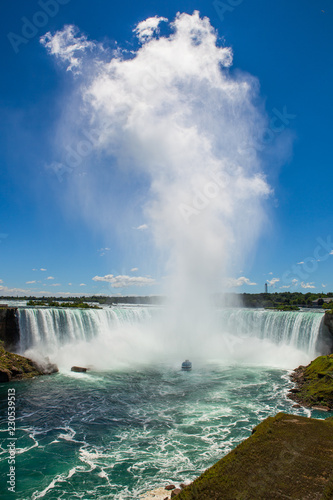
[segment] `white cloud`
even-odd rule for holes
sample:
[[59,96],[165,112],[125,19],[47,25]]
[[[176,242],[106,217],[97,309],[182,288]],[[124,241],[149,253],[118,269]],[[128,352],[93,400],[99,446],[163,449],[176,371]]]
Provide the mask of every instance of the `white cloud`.
[[40,271],[44,271],[44,272],[48,270],[44,268],[40,268]]
[[280,281],[280,279],[278,278],[272,278],[271,280],[267,280],[268,285],[274,287],[276,283]]
[[324,288],[328,285],[322,283],[322,287]]
[[38,270],[34,268],[33,270],[32,268],[32,271],[36,271]]
[[305,289],[311,289],[315,288],[314,283],[314,282],[309,283],[301,282],[301,287]]
[[137,24],[133,31],[137,36],[140,42],[144,43],[148,41],[153,37],[154,33],[159,33],[159,25],[162,21],[167,22],[168,20],[167,18],[155,16],[147,19]]
[[72,283],[68,283],[68,286],[72,286]]
[[273,272],[270,272],[267,274],[272,275],[273,275]]
[[137,267],[135,267],[131,269],[131,272],[135,272],[139,270]]
[[298,279],[294,278],[292,281],[292,285],[295,286],[298,284]]
[[123,288],[133,286],[143,286],[152,285],[157,282],[152,278],[146,277],[132,277],[125,275],[121,275],[115,276],[111,274],[109,275],[105,275],[104,277],[96,276],[91,279],[95,280],[93,281],[106,282],[110,283],[113,288]]
[[332,255],[333,255],[333,250],[331,250],[329,254]]
[[82,63],[81,58],[86,50],[91,50],[97,46],[93,42],[87,41],[87,37],[85,35],[77,36],[78,30],[74,25],[66,25],[62,31],[58,31],[53,35],[49,32],[42,36],[40,40],[41,42],[47,49],[50,54],[54,55],[63,62],[68,63],[67,71],[72,71],[77,74]]
[[304,264],[304,261],[301,261],[297,263],[297,265],[301,265]]
[[35,284],[36,282],[36,280],[31,280],[33,281],[27,281],[26,284]]
[[0,283],[3,283],[3,281],[4,280],[0,279]]
[[10,287],[0,285],[0,293],[1,295],[18,294],[28,295],[29,294],[31,290],[30,289],[12,288],[8,288]]
[[54,280],[55,278],[51,276],[50,276],[45,279],[49,280]]
[[[147,222],[134,229],[152,231],[153,239],[169,266],[169,271],[175,278],[173,289],[177,289],[177,283],[194,283],[198,291],[205,293],[216,287],[229,264],[229,255],[235,261],[233,269],[240,269],[239,262],[254,245],[266,216],[261,204],[272,193],[262,172],[261,154],[252,146],[268,124],[268,118],[263,115],[263,106],[258,96],[259,84],[255,78],[237,71],[229,71],[233,56],[231,47],[222,47],[217,35],[208,18],[201,18],[197,11],[192,14],[178,14],[170,27],[174,31],[168,36],[150,39],[159,24],[159,19],[147,20],[136,27],[136,34],[147,42],[128,57],[123,51],[97,58],[90,57],[92,49],[85,36],[75,35],[75,29],[67,27],[54,35],[49,34],[41,40],[51,54],[67,62],[69,70],[82,69],[82,77],[75,80],[72,86],[75,100],[68,113],[62,114],[58,137],[66,137],[57,149],[66,151],[66,145],[84,129],[98,138],[94,153],[113,160],[100,167],[91,154],[84,163],[88,173],[84,185],[73,178],[71,185],[82,205],[78,207],[91,223],[105,225],[127,223],[133,226],[133,217],[112,222],[112,204],[117,202],[118,191],[114,190],[115,200],[110,200],[110,192],[105,187],[120,175],[115,166],[120,165],[136,178],[144,179],[142,192],[143,196],[135,194],[132,206],[137,207],[137,221]],[[250,280],[241,276],[233,286],[252,285]],[[109,274],[115,287],[129,282]],[[101,282],[109,280],[98,277]]]
[[248,279],[250,278],[242,277],[240,277],[236,279],[234,278],[229,278],[227,281],[227,288],[238,287],[245,285],[253,286],[258,284],[253,282],[252,282]]
[[54,283],[56,284],[52,284],[49,286],[55,286],[53,287],[57,286],[61,286],[61,284],[59,283]]
[[86,284],[82,283],[78,286],[86,286]]
[[100,256],[104,256],[109,250],[110,252],[110,248],[106,247],[107,248],[102,248],[97,251],[100,253]]

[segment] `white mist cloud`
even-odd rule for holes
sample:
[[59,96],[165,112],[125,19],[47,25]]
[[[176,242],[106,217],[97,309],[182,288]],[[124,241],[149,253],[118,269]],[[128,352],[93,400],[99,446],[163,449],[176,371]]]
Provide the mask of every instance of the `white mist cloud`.
[[45,279],[49,280],[54,280],[55,278],[51,276],[50,276]]
[[144,230],[148,229],[148,225],[146,224],[142,224],[144,225],[140,225],[134,229],[140,230]]
[[81,64],[81,57],[84,52],[89,49],[93,49],[96,45],[93,43],[88,41],[86,35],[77,36],[78,30],[77,28],[71,25],[66,25],[62,31],[59,31],[53,35],[46,33],[41,39],[41,43],[48,49],[49,53],[59,58],[62,62],[67,64],[67,71],[77,72]]
[[33,281],[27,281],[26,284],[35,284],[36,282],[36,280],[31,280]]
[[47,270],[48,269],[42,268],[40,268],[40,271],[46,272]]
[[[77,190],[80,211],[96,223],[117,218],[110,216],[110,193],[104,193],[105,186],[110,185],[118,165],[118,172],[132,173],[132,177],[143,179],[145,194],[139,193],[136,209],[148,222],[136,228],[143,231],[149,225],[156,248],[160,249],[165,266],[160,273],[173,276],[169,289],[180,298],[188,297],[189,304],[196,300],[202,303],[202,296],[225,286],[227,276],[239,269],[254,245],[265,221],[264,200],[272,193],[263,173],[261,153],[246,154],[240,145],[257,143],[268,122],[258,95],[260,86],[254,77],[231,70],[233,54],[231,47],[222,47],[208,18],[202,18],[195,11],[193,15],[178,14],[174,22],[168,24],[169,36],[159,37],[157,30],[161,18],[149,19],[138,25],[135,31],[143,45],[130,54],[120,50],[110,54],[68,26],[53,35],[49,33],[41,40],[48,52],[67,64],[67,69],[75,73],[75,106],[70,109],[70,120],[63,119],[59,126],[58,138],[62,138],[64,149],[72,133],[74,143],[81,125],[94,137],[93,151],[85,164],[85,177],[72,176],[69,189]],[[112,286],[129,286],[130,281],[109,274]],[[108,168],[99,165],[100,156],[110,159]],[[124,210],[122,205],[117,215],[121,219]],[[136,186],[134,182],[132,186],[134,197]],[[72,130],[68,123],[71,119],[73,124]]]
[[131,272],[135,272],[138,271],[138,268],[135,267],[131,269]]
[[168,20],[167,18],[155,16],[147,19],[137,24],[136,28],[132,31],[136,33],[136,34],[141,43],[145,43],[151,39],[155,33],[159,33],[159,25],[162,21],[167,22]]
[[229,278],[227,281],[227,287],[231,288],[232,287],[239,287],[245,284],[246,285],[252,286],[257,285],[257,283],[251,282],[249,278],[244,277],[240,277],[236,279],[234,278]]
[[113,288],[123,288],[133,286],[144,286],[157,284],[156,283],[155,279],[148,277],[132,277],[125,275],[121,275],[115,276],[111,274],[110,275],[106,275],[102,277],[96,276],[91,280],[101,282],[106,282],[110,283]]

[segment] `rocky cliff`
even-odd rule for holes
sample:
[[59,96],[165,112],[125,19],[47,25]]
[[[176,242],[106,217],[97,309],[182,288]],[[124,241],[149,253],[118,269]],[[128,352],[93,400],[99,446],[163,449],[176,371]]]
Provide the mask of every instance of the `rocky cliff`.
[[324,324],[327,326],[329,330],[333,337],[333,313],[329,311],[326,311],[324,317]]
[[300,366],[292,372],[291,379],[295,382],[296,387],[290,391],[288,396],[301,405],[314,408],[318,407],[324,410],[329,410],[333,411],[333,354],[325,356],[319,356],[308,365],[306,366]]
[[19,342],[20,337],[18,321],[16,315],[17,308],[5,308],[0,308],[0,340],[3,341],[5,348],[11,351],[15,349]]

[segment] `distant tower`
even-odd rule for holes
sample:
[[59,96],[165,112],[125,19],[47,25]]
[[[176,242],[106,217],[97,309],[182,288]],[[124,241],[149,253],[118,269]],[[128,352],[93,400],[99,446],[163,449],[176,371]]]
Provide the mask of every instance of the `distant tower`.
[[267,295],[268,291],[268,286],[266,282],[265,284],[265,292]]

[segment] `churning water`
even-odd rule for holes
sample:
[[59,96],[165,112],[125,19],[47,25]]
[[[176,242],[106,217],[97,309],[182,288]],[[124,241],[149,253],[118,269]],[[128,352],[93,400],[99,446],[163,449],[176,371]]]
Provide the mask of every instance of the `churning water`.
[[[203,353],[209,340],[213,343],[210,359],[197,355],[191,373],[179,370],[184,354],[175,355],[176,343],[168,349],[164,338],[165,360],[152,358],[160,344],[156,332],[154,347],[145,358],[143,352],[154,339],[152,326],[160,313],[157,308],[123,307],[100,310],[20,309],[19,314],[21,333],[21,350],[38,357],[42,352],[60,363],[60,374],[10,384],[16,389],[17,418],[16,443],[16,495],[4,490],[0,498],[35,499],[137,499],[144,492],[170,482],[185,482],[191,480],[250,435],[252,428],[263,419],[280,411],[309,414],[306,410],[292,408],[292,402],[285,397],[290,384],[286,367],[282,368],[282,353],[304,362],[316,354],[316,346],[323,335],[321,327],[322,314],[312,313],[281,313],[235,309],[216,312],[221,326],[220,337],[225,337],[223,342],[205,332],[202,341]],[[3,385],[1,391],[1,473],[4,478],[8,471],[6,402],[7,386]],[[70,365],[89,357],[94,368],[85,374],[70,372]],[[274,351],[278,359],[274,364]]]

